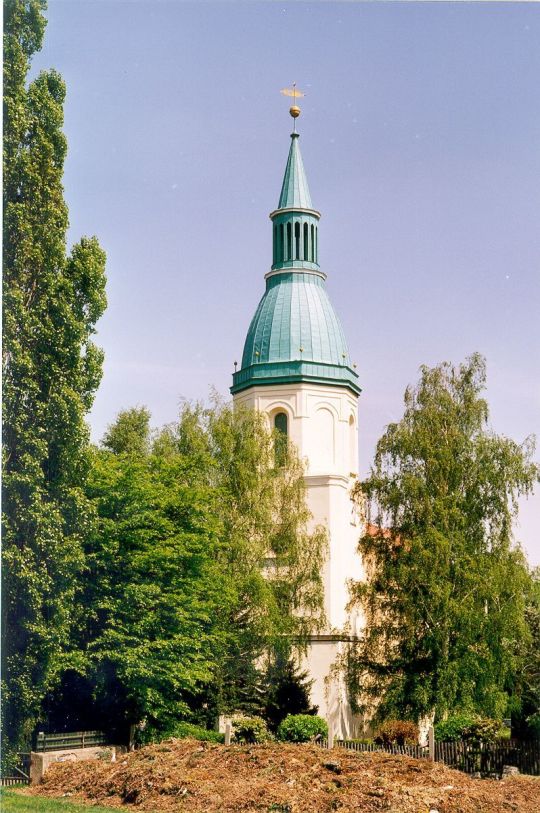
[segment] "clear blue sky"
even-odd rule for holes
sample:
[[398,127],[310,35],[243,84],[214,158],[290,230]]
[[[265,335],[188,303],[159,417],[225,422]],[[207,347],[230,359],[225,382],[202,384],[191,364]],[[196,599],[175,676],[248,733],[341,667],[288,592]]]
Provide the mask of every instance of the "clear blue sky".
[[[462,360],[477,349],[488,361],[488,397],[493,428],[520,441],[531,432],[540,436],[540,93],[540,6],[534,3],[134,2],[51,0],[44,46],[33,66],[58,68],[68,85],[65,129],[70,143],[64,183],[70,210],[71,242],[83,234],[97,234],[107,254],[109,308],[99,325],[98,340],[106,352],[105,373],[90,420],[96,440],[121,408],[145,404],[151,409],[155,426],[174,419],[181,398],[204,399],[211,385],[227,395],[234,360],[240,360],[246,329],[264,288],[263,277],[271,263],[270,211],[276,206],[289,145],[288,102],[278,91],[295,80],[307,93],[298,127],[314,205],[321,210],[320,255],[330,295],[341,318],[360,377],[360,453],[363,474],[387,422],[401,418],[404,387],[417,379],[419,365]],[[523,541],[532,562],[540,564],[540,497],[524,503],[516,536]]]

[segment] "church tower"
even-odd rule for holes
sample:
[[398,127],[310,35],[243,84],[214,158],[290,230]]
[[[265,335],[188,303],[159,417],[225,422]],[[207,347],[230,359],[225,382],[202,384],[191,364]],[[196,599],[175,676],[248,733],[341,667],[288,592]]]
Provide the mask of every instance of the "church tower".
[[[231,391],[235,403],[256,409],[268,416],[270,426],[286,434],[295,445],[306,466],[306,492],[313,525],[323,525],[328,529],[329,545],[323,576],[327,630],[312,637],[306,661],[302,665],[314,680],[311,699],[319,708],[319,714],[331,722],[337,736],[351,736],[357,733],[357,726],[349,705],[343,680],[332,669],[349,636],[356,633],[359,620],[348,612],[348,579],[362,579],[362,568],[357,546],[361,528],[350,494],[358,469],[357,403],[360,390],[343,331],[326,291],[326,275],[320,268],[318,258],[320,212],[313,207],[299,145],[299,133],[291,133],[291,142],[278,207],[271,212],[273,255],[271,268],[265,276],[266,289],[249,327],[244,347],[241,368],[234,373]],[[300,109],[292,106],[291,114],[295,119]]]

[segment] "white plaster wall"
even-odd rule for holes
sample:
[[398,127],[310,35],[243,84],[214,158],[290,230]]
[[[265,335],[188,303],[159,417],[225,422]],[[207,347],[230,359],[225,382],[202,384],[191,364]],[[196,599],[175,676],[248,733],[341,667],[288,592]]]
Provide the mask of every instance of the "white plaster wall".
[[234,395],[234,402],[267,414],[271,427],[276,413],[284,411],[288,418],[288,434],[306,465],[306,498],[312,517],[312,527],[321,524],[328,528],[329,540],[328,556],[323,571],[325,608],[328,624],[324,635],[313,638],[305,665],[314,681],[311,700],[319,706],[319,713],[334,723],[338,735],[350,735],[358,728],[348,706],[345,690],[340,679],[332,676],[332,667],[343,648],[343,643],[336,639],[359,631],[363,621],[356,613],[350,614],[346,608],[349,601],[348,579],[363,579],[363,568],[357,549],[361,528],[350,494],[358,469],[358,438],[357,397],[346,388],[316,384],[302,383],[254,387]]
[[336,737],[342,738],[363,736],[367,730],[366,721],[363,716],[353,714],[349,704],[344,679],[336,670],[335,666],[345,651],[346,643],[333,639],[329,639],[324,636],[314,636],[306,656],[300,659],[299,665],[302,671],[308,671],[314,681],[311,692],[311,702],[318,707],[318,714],[326,719],[328,724],[332,726]]

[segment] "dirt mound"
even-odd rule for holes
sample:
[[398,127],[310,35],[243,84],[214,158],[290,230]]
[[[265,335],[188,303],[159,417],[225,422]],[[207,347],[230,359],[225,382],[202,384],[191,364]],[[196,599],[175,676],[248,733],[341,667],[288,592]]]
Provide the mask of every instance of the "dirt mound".
[[51,767],[39,788],[32,788],[32,793],[55,797],[67,795],[110,807],[129,805],[145,811],[184,811],[188,813],[326,813],[332,811],[343,813],[428,813],[431,809],[443,813],[538,813],[540,809],[540,779],[529,777],[513,777],[504,781],[474,779],[436,763],[382,753],[353,753],[340,749],[330,751],[314,746],[291,745],[225,746],[188,740],[169,740],[124,756],[116,763],[93,762],[59,763]]

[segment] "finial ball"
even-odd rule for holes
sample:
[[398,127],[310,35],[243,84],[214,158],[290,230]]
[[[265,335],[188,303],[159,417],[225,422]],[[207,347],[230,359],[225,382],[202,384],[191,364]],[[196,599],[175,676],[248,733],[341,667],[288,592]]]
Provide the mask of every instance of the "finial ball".
[[297,106],[292,106],[289,111],[291,116],[292,117],[296,119],[300,115],[301,111],[299,107]]

